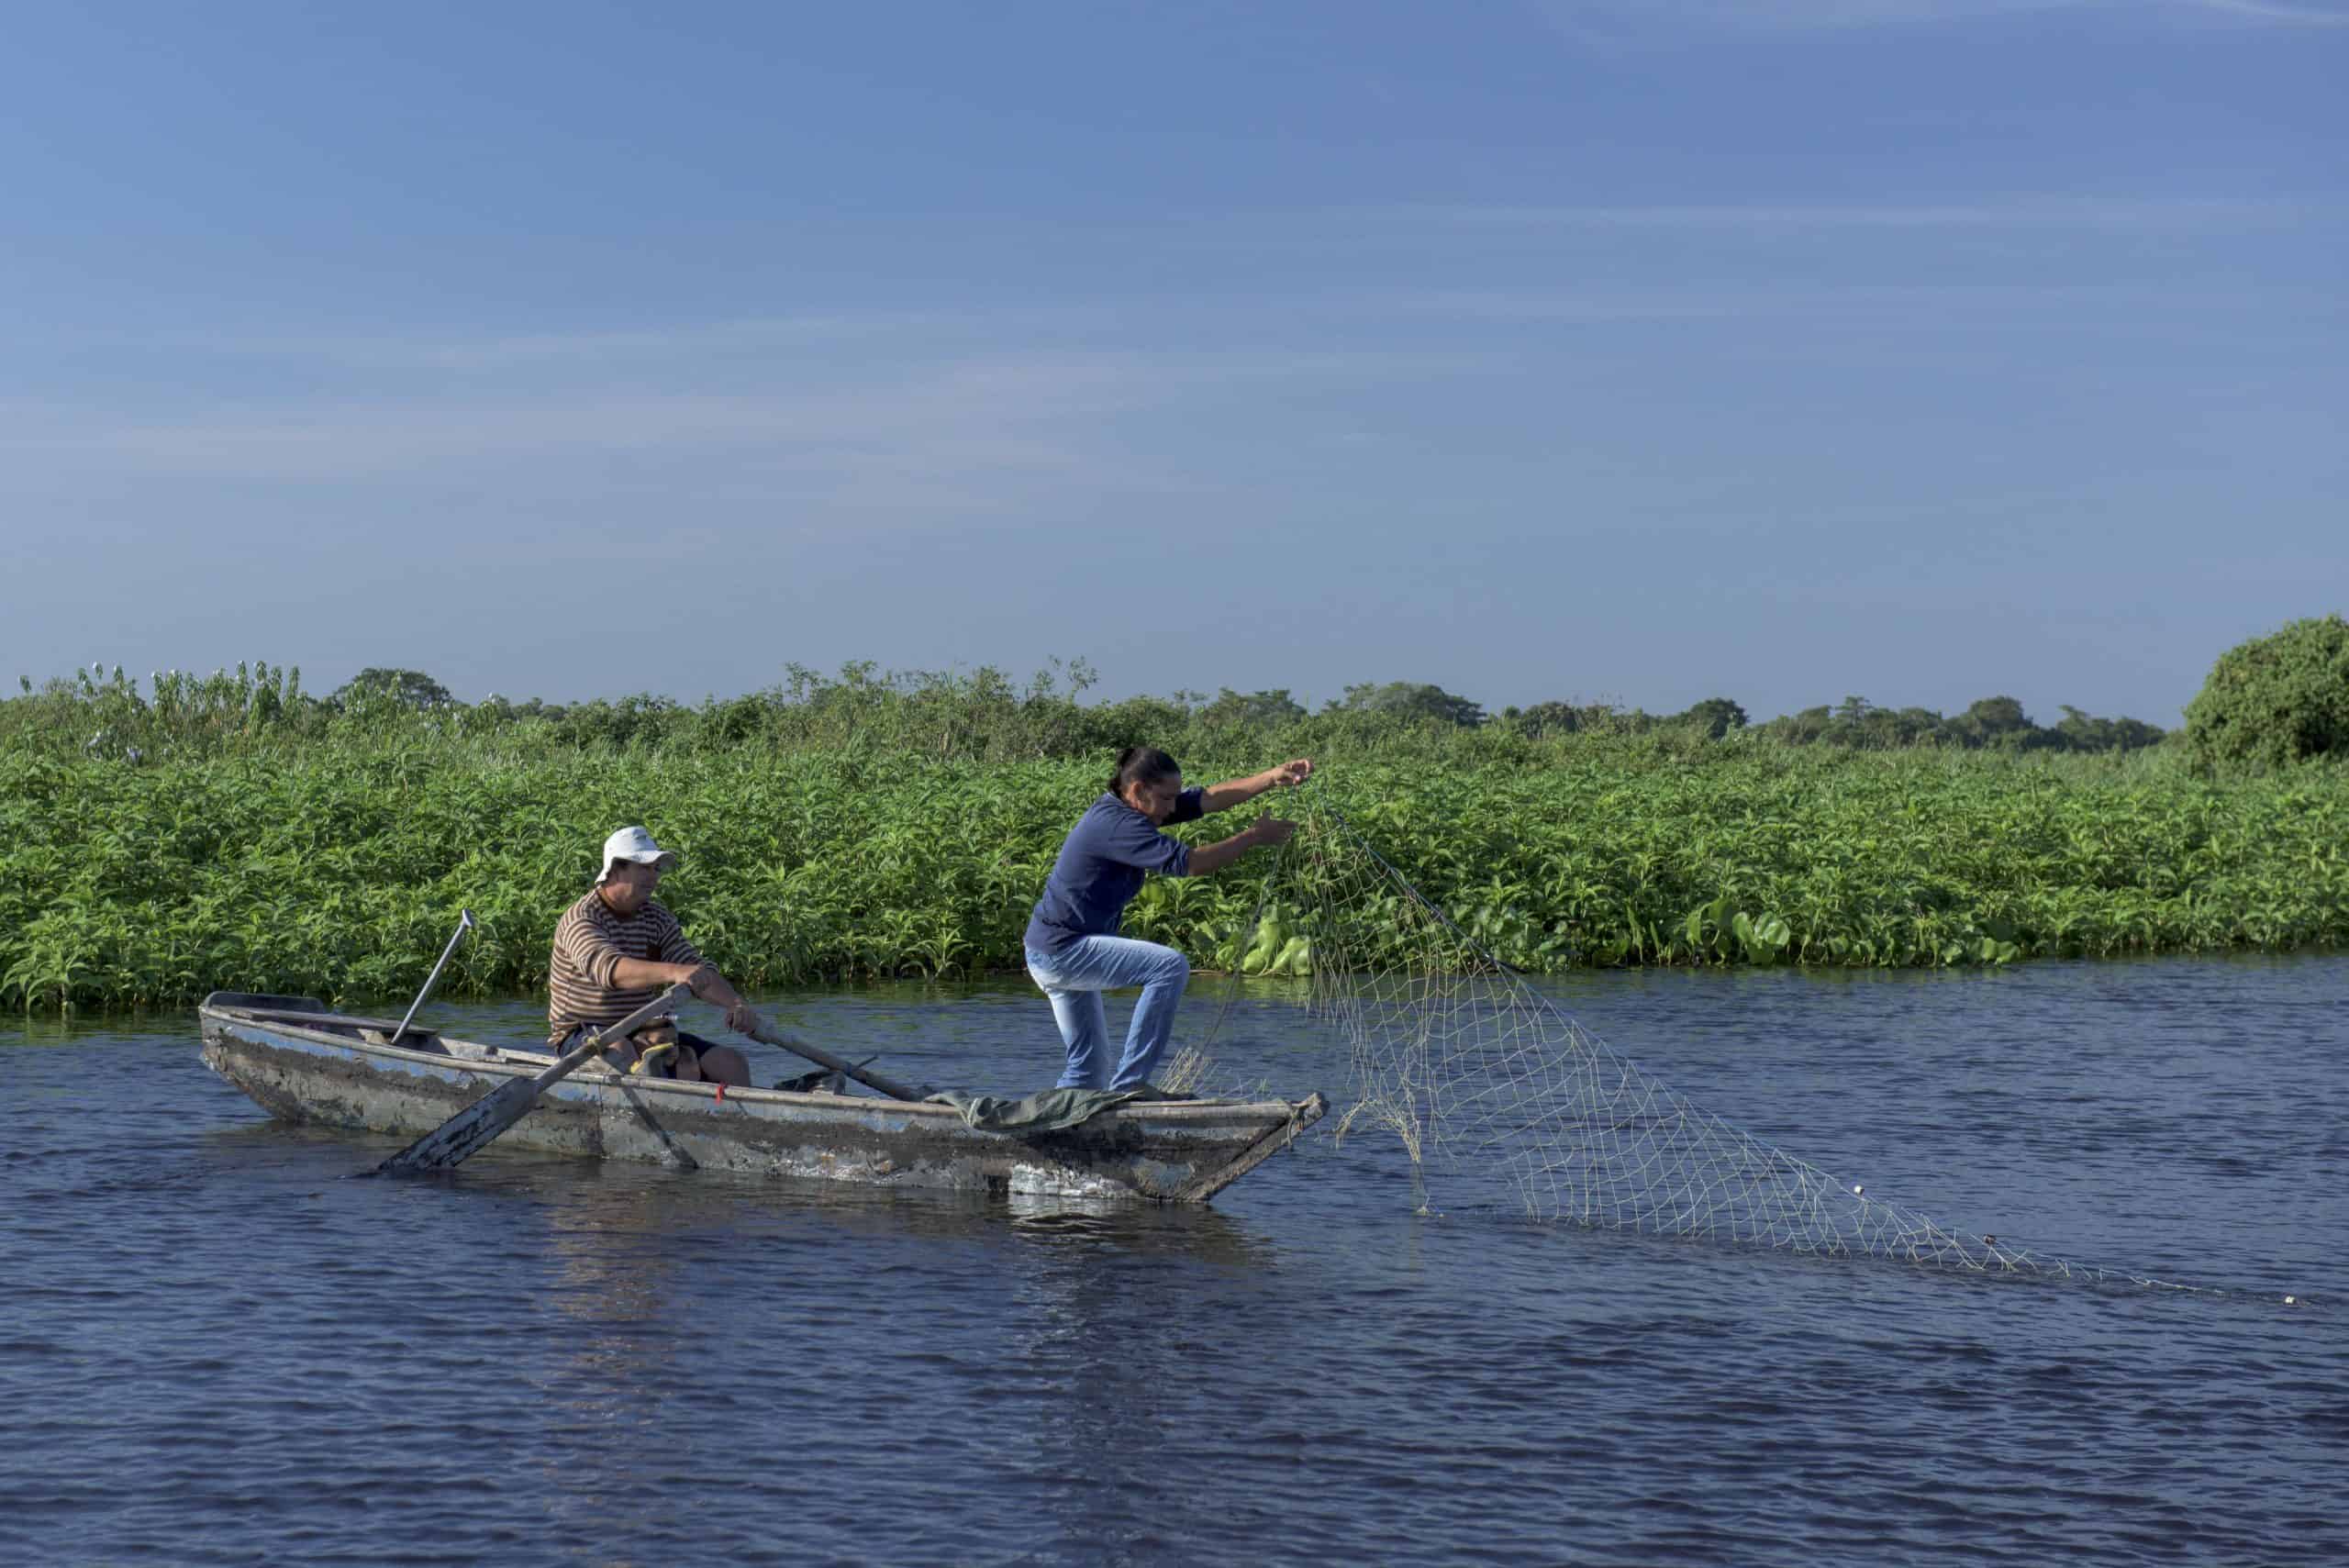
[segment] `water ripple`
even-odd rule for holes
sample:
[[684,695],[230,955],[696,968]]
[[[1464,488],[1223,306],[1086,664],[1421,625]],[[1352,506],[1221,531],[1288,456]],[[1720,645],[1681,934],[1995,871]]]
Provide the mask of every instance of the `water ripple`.
[[[1,1164],[0,1318],[0,1561],[37,1562],[1059,1563],[1354,1560],[1393,1562],[2323,1562],[2349,1559],[2349,1340],[2331,1303],[2348,1299],[2349,961],[2059,965],[1975,976],[1578,975],[1561,994],[1598,1030],[1713,1109],[1938,1217],[2065,1256],[2216,1288],[2206,1295],[1998,1280],[1411,1209],[1399,1152],[1375,1140],[1311,1140],[1199,1212],[1017,1204],[547,1161],[493,1148],[447,1183],[351,1182],[377,1143],[275,1125],[199,1069],[184,1019],[44,1027],[36,1044],[0,1035],[0,1091],[16,1113]],[[806,1029],[878,1051],[910,1076],[1015,1088],[1050,1071],[1041,1005],[1010,993],[881,991],[778,998]],[[1246,1001],[1230,1033],[1304,1087],[1343,1087],[1330,1044]],[[534,1010],[523,1004],[441,1010],[457,1032],[528,1041]]]

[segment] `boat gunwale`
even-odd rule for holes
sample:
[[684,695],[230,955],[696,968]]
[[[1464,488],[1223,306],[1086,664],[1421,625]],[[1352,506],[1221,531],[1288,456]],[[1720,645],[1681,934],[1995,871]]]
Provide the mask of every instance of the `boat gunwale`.
[[[436,1029],[411,1029],[411,1033],[496,1054],[476,1058],[441,1049],[423,1050],[368,1040],[358,1031],[379,1021],[350,1016],[349,1029],[282,1021],[268,1016],[273,1009],[248,1009],[207,1002],[198,1005],[199,1020],[263,1029],[301,1040],[347,1049],[371,1058],[441,1068],[453,1066],[489,1077],[507,1079],[530,1077],[558,1059],[554,1055],[462,1040]],[[1277,1099],[1252,1100],[1137,1101],[1115,1106],[1099,1115],[1140,1122],[1183,1124],[1225,1120],[1274,1125],[1292,1118],[1317,1096],[1312,1095],[1294,1102]],[[961,1122],[962,1111],[949,1104],[811,1091],[790,1091],[752,1086],[725,1088],[724,1100],[832,1110],[886,1111]],[[609,1085],[615,1079],[627,1087],[664,1098],[707,1101],[711,1110],[721,1105],[717,1084],[623,1074],[580,1075],[581,1085]]]

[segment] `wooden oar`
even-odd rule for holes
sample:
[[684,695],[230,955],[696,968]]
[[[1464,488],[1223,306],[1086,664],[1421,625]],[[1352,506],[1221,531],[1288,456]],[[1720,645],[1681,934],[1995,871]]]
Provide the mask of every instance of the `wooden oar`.
[[691,995],[690,986],[679,984],[617,1023],[596,1032],[530,1079],[511,1079],[377,1167],[378,1173],[413,1173],[451,1169],[508,1129],[532,1108],[542,1092],[653,1018],[671,1009]]
[[753,1040],[790,1051],[829,1070],[853,1079],[894,1098],[904,1101],[918,1101],[926,1098],[930,1090],[909,1087],[851,1063],[796,1037],[781,1031],[763,1028],[747,1031]]

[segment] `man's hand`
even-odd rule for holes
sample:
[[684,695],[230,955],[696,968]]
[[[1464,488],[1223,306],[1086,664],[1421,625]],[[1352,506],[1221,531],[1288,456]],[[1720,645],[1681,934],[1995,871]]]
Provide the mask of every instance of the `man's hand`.
[[1285,843],[1294,833],[1297,824],[1290,820],[1275,818],[1267,814],[1260,817],[1249,830],[1258,844],[1275,846]]
[[1271,771],[1272,783],[1276,785],[1294,787],[1305,782],[1312,773],[1314,765],[1309,759],[1297,759],[1280,765]]
[[674,965],[679,982],[687,985],[697,999],[708,1002],[723,1010],[728,1026],[740,1032],[749,1033],[763,1026],[763,1019],[748,1002],[738,994],[715,965],[705,962],[697,966]]

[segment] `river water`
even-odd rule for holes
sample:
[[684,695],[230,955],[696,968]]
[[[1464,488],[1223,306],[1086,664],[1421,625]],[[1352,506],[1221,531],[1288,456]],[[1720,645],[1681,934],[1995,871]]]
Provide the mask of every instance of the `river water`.
[[[2349,958],[2278,961],[2039,964],[1985,973],[1629,973],[1558,984],[1560,1001],[1618,1049],[1732,1122],[1948,1224],[2083,1262],[2203,1288],[2021,1282],[1519,1221],[1411,1205],[1408,1166],[1391,1136],[1309,1137],[1200,1211],[1121,1209],[868,1191],[547,1159],[491,1148],[447,1181],[346,1181],[393,1144],[276,1125],[199,1064],[192,1014],[1,1027],[0,1562],[1036,1563],[1263,1562],[1745,1563],[2349,1562]],[[775,995],[767,1001],[801,1029],[903,1077],[1012,1091],[1047,1083],[1058,1051],[1041,999],[1013,985]],[[1264,988],[1231,1005],[1217,1062],[1289,1093],[1343,1090],[1341,1051]],[[431,1020],[458,1036],[527,1044],[536,1011],[515,1003],[436,1005]],[[1223,982],[1201,980],[1185,1027],[1212,1018]]]

